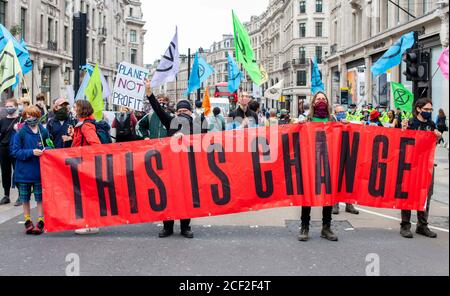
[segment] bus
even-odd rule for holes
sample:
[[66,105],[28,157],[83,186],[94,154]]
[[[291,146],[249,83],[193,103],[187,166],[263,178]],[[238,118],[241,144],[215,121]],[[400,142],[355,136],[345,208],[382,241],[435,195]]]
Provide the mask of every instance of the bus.
[[210,94],[214,94],[215,99],[216,98],[226,98],[230,100],[230,104],[234,105],[236,104],[238,100],[238,96],[237,92],[233,93],[231,93],[228,89],[228,84],[227,82],[223,82],[217,84],[210,89]]

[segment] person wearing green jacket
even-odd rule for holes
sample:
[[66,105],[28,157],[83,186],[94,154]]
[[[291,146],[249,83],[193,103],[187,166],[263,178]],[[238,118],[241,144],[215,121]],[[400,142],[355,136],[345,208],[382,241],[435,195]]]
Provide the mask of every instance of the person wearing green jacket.
[[[142,140],[159,139],[167,137],[167,130],[161,122],[158,116],[154,112],[148,114],[138,123],[137,130],[137,134],[138,138]],[[167,113],[171,113],[168,108],[170,101],[168,97],[163,95],[159,95],[157,99],[159,103],[165,111]]]

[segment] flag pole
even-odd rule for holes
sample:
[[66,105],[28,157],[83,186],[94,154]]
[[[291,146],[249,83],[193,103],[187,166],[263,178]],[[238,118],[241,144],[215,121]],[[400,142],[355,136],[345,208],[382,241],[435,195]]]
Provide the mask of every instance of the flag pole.
[[[432,82],[438,72],[440,68],[441,67],[437,67],[437,68],[432,76],[430,80],[430,82]],[[420,97],[422,97],[425,93],[427,90],[427,88],[425,88],[421,94]]]

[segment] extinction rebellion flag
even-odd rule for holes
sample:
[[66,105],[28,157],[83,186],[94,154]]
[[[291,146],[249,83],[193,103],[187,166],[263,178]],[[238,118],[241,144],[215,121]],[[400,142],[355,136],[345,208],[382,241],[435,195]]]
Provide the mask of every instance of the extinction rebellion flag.
[[399,109],[406,112],[412,113],[413,109],[414,98],[413,94],[400,83],[391,82],[392,88],[392,92],[396,109]]

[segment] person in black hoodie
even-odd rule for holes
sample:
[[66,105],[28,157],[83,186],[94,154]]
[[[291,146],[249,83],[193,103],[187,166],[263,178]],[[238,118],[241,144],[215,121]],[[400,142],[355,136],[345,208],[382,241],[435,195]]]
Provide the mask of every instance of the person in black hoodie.
[[[168,137],[197,134],[201,134],[201,127],[196,127],[192,115],[192,106],[190,102],[185,100],[178,102],[176,109],[176,116],[174,116],[170,113],[165,111],[151,91],[150,82],[147,78],[145,81],[146,91],[146,96],[155,112],[166,129]],[[191,229],[190,225],[191,219],[181,220],[181,235],[187,238],[193,238],[194,234]],[[159,235],[160,238],[165,238],[173,235],[174,221],[164,221],[164,226]]]

